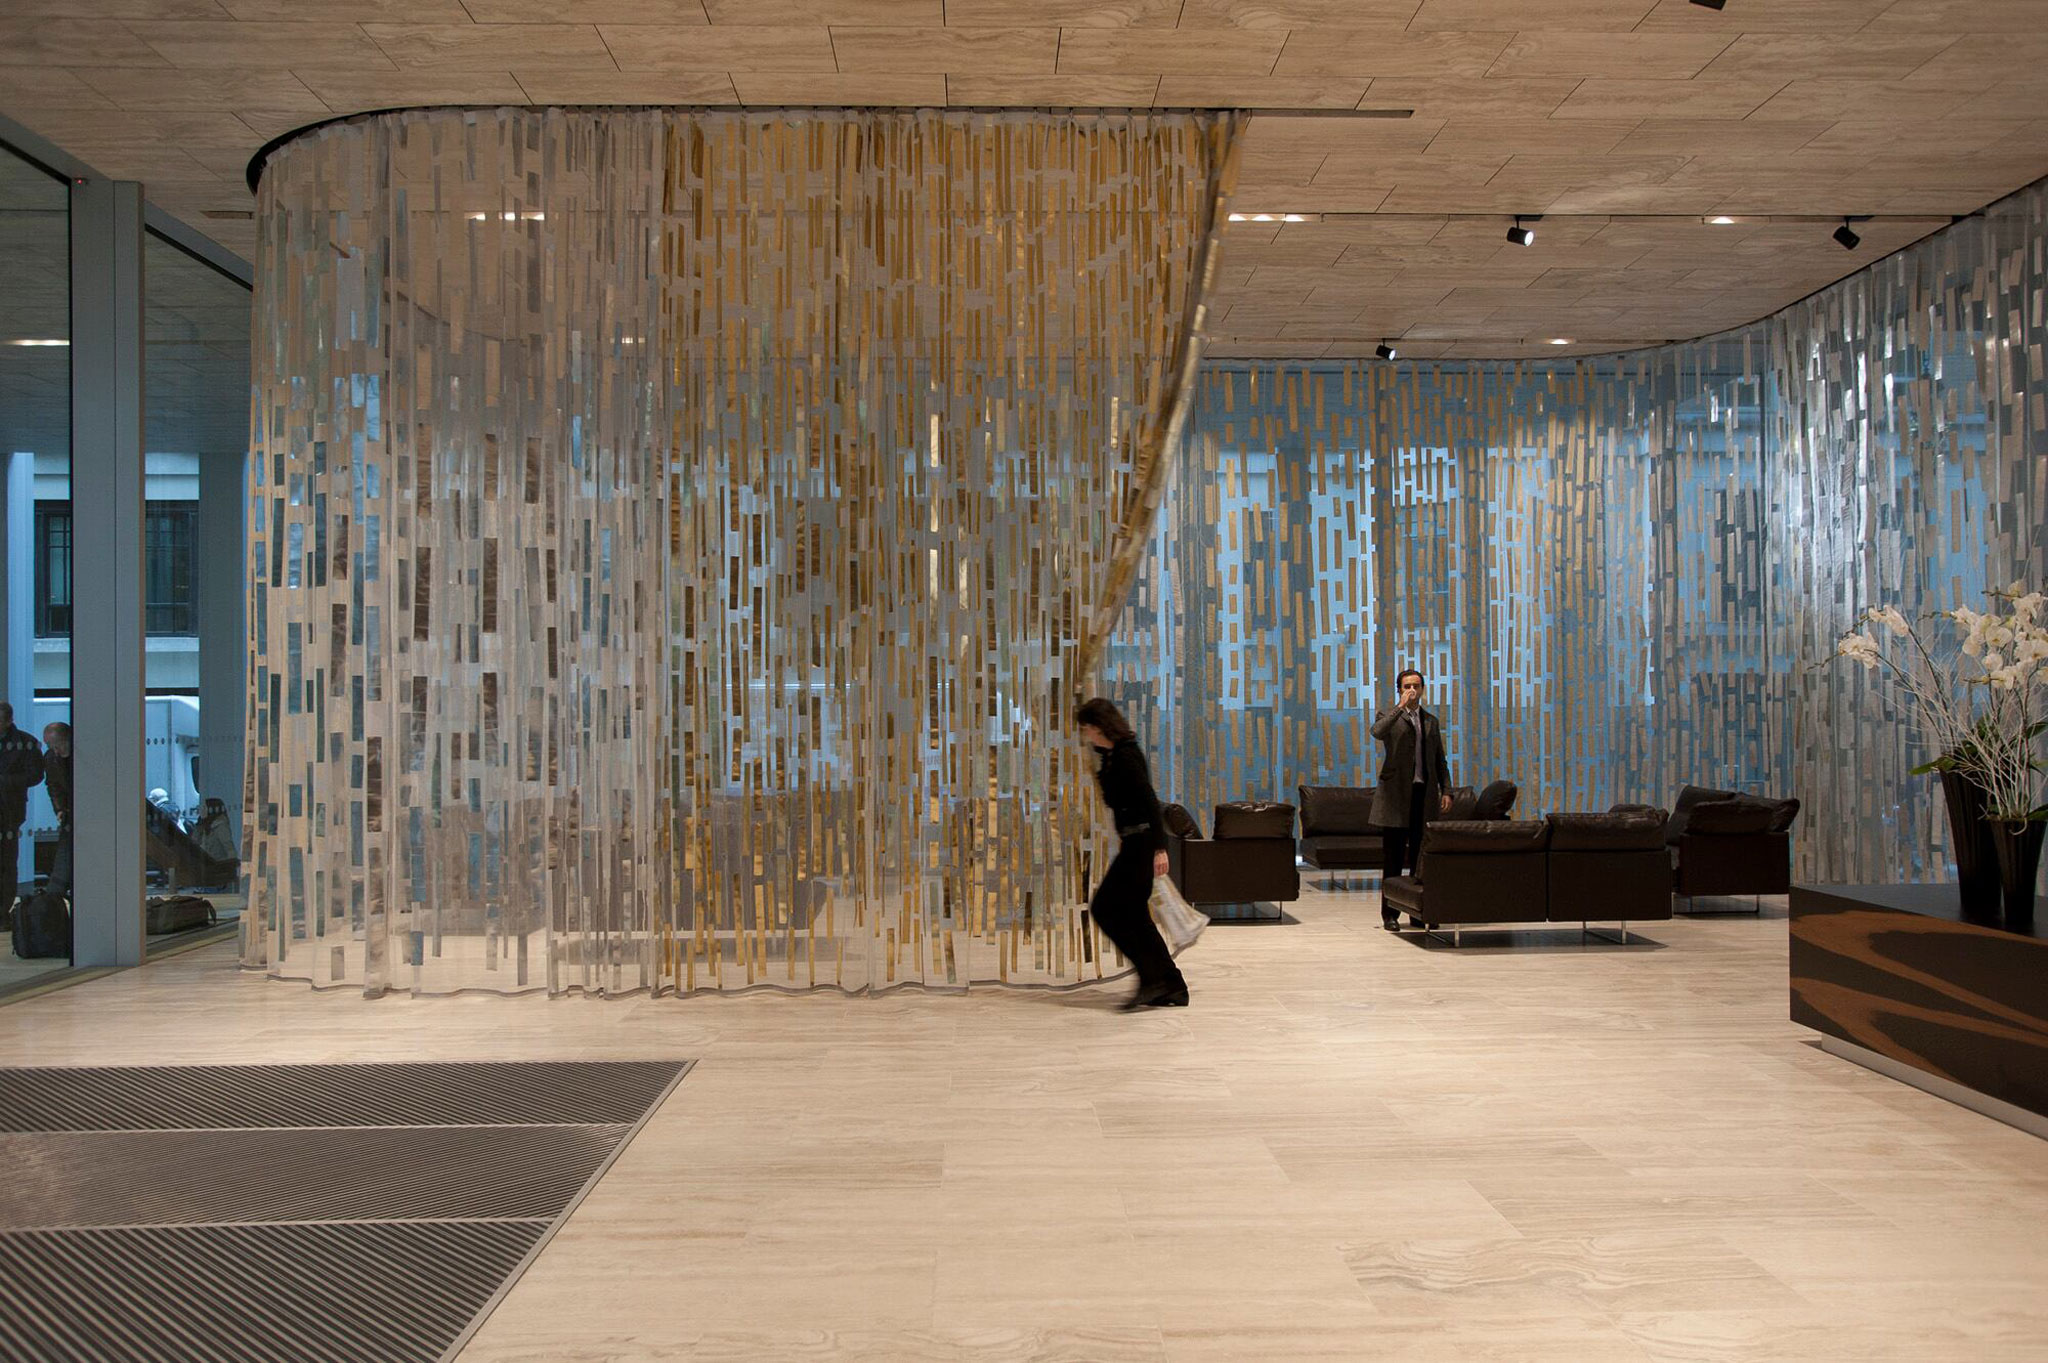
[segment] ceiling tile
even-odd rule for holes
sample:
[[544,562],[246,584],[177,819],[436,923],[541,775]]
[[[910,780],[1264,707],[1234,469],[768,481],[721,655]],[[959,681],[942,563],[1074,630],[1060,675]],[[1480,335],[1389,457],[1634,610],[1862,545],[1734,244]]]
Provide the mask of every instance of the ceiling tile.
[[516,64],[532,69],[617,69],[595,26],[564,24],[544,25],[522,24],[397,25],[372,23],[361,25],[364,31],[400,69],[504,71]]
[[945,76],[948,102],[955,106],[1124,107],[1147,107],[1153,105],[1161,83],[1157,75],[1103,76],[990,76],[965,74]]
[[1892,5],[1896,0],[1771,0],[1767,3],[1746,3],[1740,0],[1733,7],[1717,11],[1704,8],[1693,0],[1661,0],[1644,20],[1639,31],[1674,31],[1733,35],[1739,32],[1801,32],[1843,35],[1856,32]]
[[1645,80],[1596,78],[1582,80],[1552,115],[1559,118],[1653,118],[1671,120],[1695,118],[1721,120],[1742,118],[1772,98],[1787,82],[1774,79],[1721,79],[1701,77],[1690,79]]
[[1287,31],[1263,30],[1122,28],[1075,28],[1063,30],[1057,53],[1060,73],[1124,73],[1154,71],[1165,73],[1266,76],[1288,39]]
[[537,71],[516,69],[513,73],[527,100],[535,104],[727,105],[739,102],[731,76],[723,71],[623,73],[595,71]]
[[1363,108],[1407,107],[1413,109],[1416,118],[1436,120],[1541,117],[1559,108],[1582,82],[1575,77],[1535,79],[1444,77],[1427,78],[1375,76],[1360,103]]
[[1366,89],[1366,80],[1344,82],[1323,78],[1287,79],[1262,76],[1240,76],[1169,74],[1160,81],[1156,103],[1166,107],[1317,108],[1350,110],[1357,107]]
[[1634,120],[1616,121],[1585,119],[1548,119],[1507,121],[1449,121],[1427,145],[1428,155],[1469,158],[1532,152],[1591,154],[1609,151],[1637,126]]
[[1534,32],[1516,35],[1487,73],[1511,76],[1575,76],[1629,79],[1685,79],[1697,74],[1732,44],[1728,36],[1672,33],[1625,33]]
[[622,71],[836,71],[830,31],[822,27],[686,26],[602,24],[598,30]]
[[0,19],[0,66],[61,66],[86,60],[93,65],[159,66],[168,64],[166,58],[135,35],[128,25],[114,22],[80,21],[43,18]]
[[721,25],[858,26],[902,27],[941,26],[947,22],[944,0],[702,0],[703,7],[712,23]]
[[1471,31],[1491,29],[1513,29],[1522,32],[1548,30],[1627,32],[1635,27],[1655,6],[1655,0],[1542,0],[1538,3],[1505,3],[1501,0],[1425,0],[1409,26],[1414,31],[1445,29]]
[[323,22],[359,24],[371,21],[471,24],[472,15],[459,0],[332,0],[219,0],[229,16],[238,21],[270,21]]
[[1182,28],[1224,27],[1289,29],[1308,26],[1361,27],[1398,30],[1411,22],[1422,0],[1185,0],[1179,11],[1178,25]]
[[462,0],[470,19],[479,24],[508,23],[552,23],[702,25],[708,22],[702,0]]
[[[253,70],[280,70],[322,66],[372,68],[390,65],[383,51],[356,25],[344,23],[239,21],[224,23],[185,22],[135,23],[127,27],[172,66],[204,69],[241,68]],[[94,64],[122,65],[151,63],[103,57]]]
[[1905,0],[1900,3],[1892,3],[1870,21],[1867,32],[1878,34],[1907,30],[1931,30],[1944,33],[1977,32],[2005,33],[2038,29],[2044,18],[2040,0]]
[[749,105],[821,105],[943,107],[947,102],[947,76],[937,72],[898,74],[853,74],[738,72],[730,77],[741,101]]
[[[840,71],[863,73],[903,72],[921,74],[1054,75],[1060,35],[1057,28],[925,28],[851,28],[830,30]],[[1110,74],[1134,74],[1130,68]]]
[[943,21],[947,27],[1022,27],[1041,26],[1074,27],[1173,26],[1182,9],[1182,0],[945,0]]
[[1963,105],[1972,95],[1969,89],[1859,79],[1815,78],[1791,81],[1750,115],[1752,120],[1879,119],[1910,121],[1941,116]]
[[[1996,80],[2040,78],[2048,64],[2048,31],[2035,30],[1992,35],[1972,34],[1960,36],[1911,72],[1906,79],[1914,84],[1942,84],[1962,88],[1979,88]],[[1929,43],[1938,44],[1945,41],[1940,34],[1929,35]]]
[[1397,30],[1358,30],[1317,25],[1291,30],[1273,73],[1280,76],[1397,77],[1483,77],[1514,36],[1508,32],[1433,32],[1412,34]]
[[0,110],[12,111],[29,110],[112,109],[113,103],[81,79],[76,72],[56,67],[43,68],[10,68],[4,80],[0,80]]
[[236,111],[236,117],[247,126],[261,141],[266,142],[323,121],[330,116],[329,111],[310,113],[300,110],[284,110],[270,111],[244,108]]
[[34,126],[46,138],[92,162],[87,150],[100,145],[137,146],[160,145],[177,149],[239,147],[251,142],[251,131],[231,113],[222,111],[169,112],[53,110],[38,116]]
[[75,20],[224,20],[231,17],[217,0],[8,0],[6,9],[9,16],[15,18],[38,17]]
[[1728,119],[1673,118],[1645,120],[1613,149],[1619,153],[1637,155],[1676,154],[1689,156],[1738,157],[1770,156],[1800,150],[1833,125],[1823,120],[1762,122]]
[[1955,41],[1953,34],[1911,32],[1888,35],[1742,34],[1705,69],[1710,77],[1774,78],[1787,81],[1805,78],[1862,79],[1899,79],[1918,69]]
[[1480,160],[1462,160],[1446,157],[1354,154],[1326,157],[1311,182],[1316,188],[1334,188],[1348,185],[1407,186],[1477,186],[1486,184],[1507,162],[1506,156]]
[[420,105],[526,104],[528,95],[508,72],[479,72],[361,71],[310,69],[292,72],[337,114]]
[[159,67],[151,68],[84,68],[75,74],[120,107],[135,110],[228,110],[254,106],[273,111],[302,110],[321,115],[327,108],[315,94],[288,71],[265,72],[184,70]]

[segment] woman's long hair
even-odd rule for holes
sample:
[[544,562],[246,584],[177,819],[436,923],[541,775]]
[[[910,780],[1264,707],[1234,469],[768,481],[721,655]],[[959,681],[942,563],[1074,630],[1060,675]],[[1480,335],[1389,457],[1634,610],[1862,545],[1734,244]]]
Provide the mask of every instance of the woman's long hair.
[[1113,743],[1135,738],[1135,731],[1117,706],[1107,698],[1095,697],[1084,702],[1077,708],[1074,718],[1077,726],[1092,725]]

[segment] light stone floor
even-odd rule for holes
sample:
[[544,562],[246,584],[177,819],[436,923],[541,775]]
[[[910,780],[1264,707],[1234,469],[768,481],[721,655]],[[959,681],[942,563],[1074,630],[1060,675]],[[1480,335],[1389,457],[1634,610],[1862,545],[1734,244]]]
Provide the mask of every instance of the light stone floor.
[[1469,936],[1462,951],[1382,933],[1370,893],[1304,896],[1294,925],[1215,927],[1186,959],[1196,1006],[1129,1017],[1111,1010],[1125,985],[1061,995],[704,998],[607,1002],[483,997],[375,1001],[238,976],[229,947],[212,947],[0,1010],[0,1048],[12,1064],[672,1056],[701,1062],[477,1334],[463,1363],[692,1358],[802,1360],[1492,1360],[1501,1363],[1745,1360],[2037,1363],[2048,1358],[2048,1144],[1822,1054],[1787,1020],[1784,912],[1652,924],[1638,946],[1581,945],[1576,929]]

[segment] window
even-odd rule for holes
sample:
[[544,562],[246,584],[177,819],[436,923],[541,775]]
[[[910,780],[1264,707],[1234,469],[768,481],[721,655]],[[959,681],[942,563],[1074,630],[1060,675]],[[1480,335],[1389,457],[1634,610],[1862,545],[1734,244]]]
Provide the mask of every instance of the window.
[[[192,501],[152,501],[146,504],[145,539],[145,629],[151,636],[194,636],[197,632],[196,551],[197,503]],[[71,505],[67,502],[39,502],[36,515],[37,557],[37,632],[40,637],[67,637],[71,629]]]
[[71,516],[69,502],[42,502],[37,504],[35,517],[36,569],[36,634],[44,638],[68,638],[71,631]]
[[196,635],[196,541],[197,501],[151,501],[146,504],[145,531],[145,628],[148,635]]

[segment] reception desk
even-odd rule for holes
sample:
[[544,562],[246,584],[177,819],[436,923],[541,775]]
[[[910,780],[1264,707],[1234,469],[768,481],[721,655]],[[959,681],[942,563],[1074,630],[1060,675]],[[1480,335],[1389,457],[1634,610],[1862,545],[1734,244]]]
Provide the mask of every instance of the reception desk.
[[2035,1133],[2048,1137],[2048,938],[2040,927],[2021,933],[1963,921],[1955,885],[1794,885],[1790,895],[1791,1020],[1821,1032],[1825,1049]]

